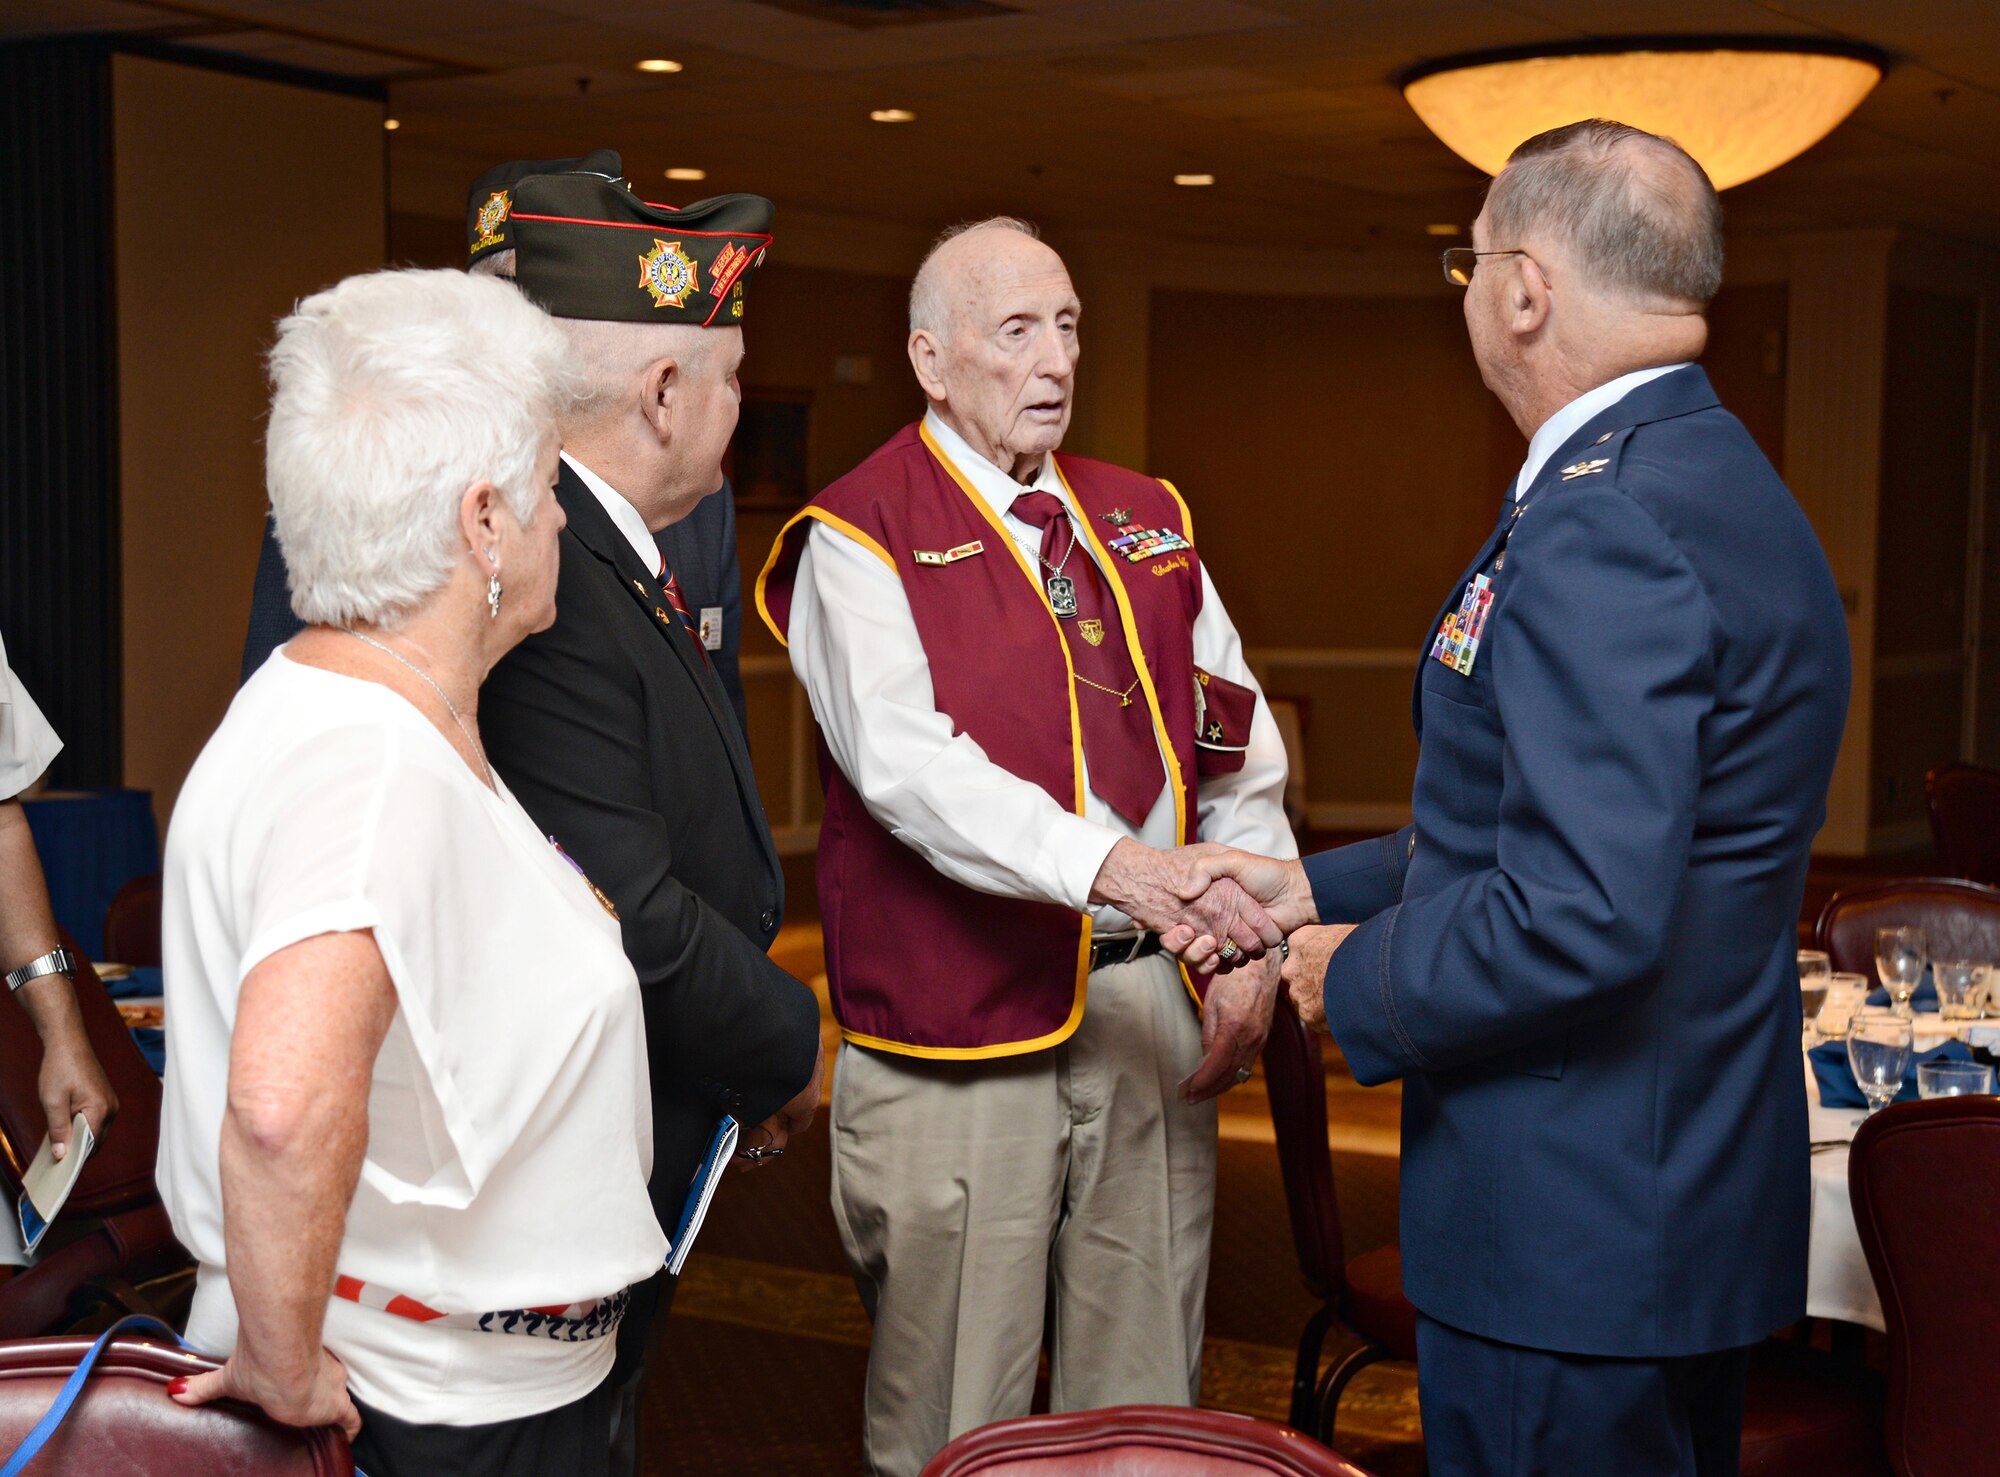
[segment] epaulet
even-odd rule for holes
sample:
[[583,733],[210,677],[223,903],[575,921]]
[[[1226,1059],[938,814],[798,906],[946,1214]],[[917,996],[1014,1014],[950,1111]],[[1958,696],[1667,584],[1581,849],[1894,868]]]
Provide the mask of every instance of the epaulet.
[[1618,480],[1619,462],[1636,426],[1626,426],[1602,433],[1584,452],[1565,465],[1556,469],[1554,486],[1600,478],[1605,485],[1615,485]]

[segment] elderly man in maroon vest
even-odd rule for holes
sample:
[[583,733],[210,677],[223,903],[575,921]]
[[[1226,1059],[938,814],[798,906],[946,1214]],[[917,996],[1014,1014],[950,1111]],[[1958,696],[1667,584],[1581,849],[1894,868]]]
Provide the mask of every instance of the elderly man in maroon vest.
[[[1246,1078],[1271,1018],[1278,933],[1241,893],[1207,893],[1174,848],[1203,838],[1294,856],[1281,802],[1287,764],[1281,740],[1195,547],[1188,509],[1170,483],[1057,451],[1071,414],[1080,307],[1063,262],[1024,222],[999,218],[947,233],[923,263],[912,290],[909,353],[929,410],[788,524],[759,583],[759,605],[807,688],[823,741],[826,805],[817,868],[832,997],[844,1037],[833,1094],[833,1208],[874,1332],[865,1403],[870,1470],[909,1477],[958,1432],[1029,1411],[1047,1317],[1055,1410],[1134,1402],[1189,1404],[1197,1398],[1216,1159],[1216,1094]],[[1188,976],[1160,950],[1158,933],[1191,916],[1241,971]]]

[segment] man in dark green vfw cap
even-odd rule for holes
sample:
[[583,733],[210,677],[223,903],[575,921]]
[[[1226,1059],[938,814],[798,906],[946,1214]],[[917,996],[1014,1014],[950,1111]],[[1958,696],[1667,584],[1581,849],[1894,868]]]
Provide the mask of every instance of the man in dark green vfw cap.
[[[654,539],[716,488],[737,412],[747,280],[771,246],[769,201],[733,194],[675,209],[647,204],[615,182],[577,173],[528,177],[512,187],[507,227],[520,289],[557,318],[570,338],[583,384],[577,404],[559,425],[564,448],[556,495],[564,513],[555,624],[519,645],[490,675],[481,693],[481,730],[491,762],[535,820],[611,898],[644,993],[653,1109],[653,1208],[670,1236],[723,1115],[742,1124],[741,1155],[757,1166],[809,1123],[818,1104],[822,1066],[816,998],[766,956],[783,912],[783,879],[741,729],[677,576]],[[637,1377],[655,1313],[672,1295],[666,1273],[636,1291],[620,1337],[618,1381],[628,1433],[637,1421]]]

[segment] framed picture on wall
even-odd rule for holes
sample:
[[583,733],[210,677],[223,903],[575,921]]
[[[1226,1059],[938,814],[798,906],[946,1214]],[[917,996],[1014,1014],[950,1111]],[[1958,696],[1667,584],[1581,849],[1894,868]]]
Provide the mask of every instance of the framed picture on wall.
[[746,386],[725,468],[733,486],[739,508],[793,511],[809,500],[808,455],[812,395],[810,391]]

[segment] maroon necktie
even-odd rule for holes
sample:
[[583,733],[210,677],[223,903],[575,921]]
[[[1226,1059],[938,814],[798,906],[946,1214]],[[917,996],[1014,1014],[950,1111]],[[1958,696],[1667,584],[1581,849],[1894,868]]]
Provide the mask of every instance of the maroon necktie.
[[[1114,601],[1101,573],[1072,526],[1063,502],[1052,493],[1036,490],[1017,495],[1010,509],[1014,516],[1043,529],[1040,577],[1058,614],[1078,680],[1076,694],[1091,789],[1136,828],[1143,825],[1166,782],[1157,739]],[[1063,609],[1073,601],[1074,609],[1066,616]]]
[[692,615],[672,570],[663,561],[659,578],[668,603],[700,653],[705,666],[710,664],[710,659],[701,637],[699,627]]

